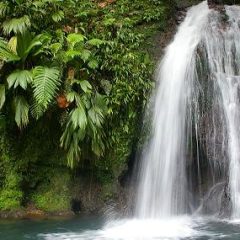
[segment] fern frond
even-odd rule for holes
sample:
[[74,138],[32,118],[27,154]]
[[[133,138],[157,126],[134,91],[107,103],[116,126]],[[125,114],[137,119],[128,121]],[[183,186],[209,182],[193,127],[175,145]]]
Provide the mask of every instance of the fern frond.
[[34,91],[33,89],[34,94],[34,98],[35,98],[37,103],[41,105],[46,109],[51,101],[52,101],[61,83],[60,75],[60,71],[59,70],[55,68],[51,68],[40,66],[39,66],[34,69],[33,74],[33,85]]
[[26,15],[20,18],[13,18],[9,20],[4,21],[2,25],[3,30],[4,34],[8,35],[12,33],[12,32],[16,34],[22,34],[31,26],[31,22],[29,16]]
[[34,102],[30,108],[31,115],[37,120],[42,116],[43,116],[43,115],[46,110],[47,109],[43,106],[39,104],[35,101]]

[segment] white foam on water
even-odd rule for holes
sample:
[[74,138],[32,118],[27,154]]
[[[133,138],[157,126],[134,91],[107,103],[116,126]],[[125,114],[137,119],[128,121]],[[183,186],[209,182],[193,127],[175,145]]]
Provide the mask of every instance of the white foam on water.
[[39,235],[40,238],[46,240],[151,240],[155,239],[164,240],[178,240],[188,238],[192,238],[205,235],[209,235],[209,233],[202,231],[196,230],[197,225],[199,224],[189,217],[180,217],[164,219],[160,220],[152,219],[138,220],[140,219],[123,220],[112,222],[106,225],[103,229],[99,230],[92,230],[86,231],[79,233],[70,232],[64,233],[55,233],[43,234]]

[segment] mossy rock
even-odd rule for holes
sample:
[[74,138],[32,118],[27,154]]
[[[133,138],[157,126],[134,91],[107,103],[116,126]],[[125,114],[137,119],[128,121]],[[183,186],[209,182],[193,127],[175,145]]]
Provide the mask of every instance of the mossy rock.
[[69,190],[70,182],[70,175],[67,171],[63,171],[59,170],[51,176],[47,176],[47,178],[45,182],[41,183],[39,187],[37,189],[32,195],[31,200],[33,204],[34,204],[36,208],[49,213],[54,212],[65,211],[69,211],[71,208],[71,198]]

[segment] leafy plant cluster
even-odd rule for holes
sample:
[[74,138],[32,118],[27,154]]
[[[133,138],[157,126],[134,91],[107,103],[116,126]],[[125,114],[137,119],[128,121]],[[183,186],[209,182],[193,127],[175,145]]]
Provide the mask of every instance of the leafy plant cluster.
[[[32,181],[38,184],[37,176],[33,181],[35,171],[38,167],[35,159],[39,158],[43,154],[34,154],[33,149],[41,151],[41,146],[32,146],[36,142],[27,139],[32,131],[36,138],[41,131],[44,140],[43,127],[38,126],[49,124],[49,128],[57,128],[52,141],[47,140],[48,144],[55,143],[54,148],[59,150],[57,146],[61,147],[66,154],[67,164],[72,168],[84,164],[91,165],[95,169],[97,178],[104,182],[108,182],[113,178],[119,175],[130,152],[133,144],[139,135],[139,121],[145,103],[153,85],[151,76],[153,63],[146,50],[150,47],[147,43],[154,32],[164,29],[170,10],[167,1],[145,0],[102,0],[0,0],[0,73],[0,124],[4,125],[5,132],[19,135],[17,144],[12,140],[11,144],[14,149],[15,161],[8,159],[16,165],[16,174],[23,176],[15,184],[17,191],[25,184]],[[8,181],[6,177],[11,172],[7,170],[3,182],[7,187]],[[45,200],[34,195],[40,205]],[[54,164],[61,165],[57,156]],[[30,152],[35,156],[26,156]],[[27,142],[31,148],[28,152]],[[27,150],[19,150],[20,146]],[[19,130],[14,129],[16,124]],[[19,141],[25,142],[19,145]],[[26,174],[30,174],[26,180]],[[24,197],[19,195],[19,199]]]

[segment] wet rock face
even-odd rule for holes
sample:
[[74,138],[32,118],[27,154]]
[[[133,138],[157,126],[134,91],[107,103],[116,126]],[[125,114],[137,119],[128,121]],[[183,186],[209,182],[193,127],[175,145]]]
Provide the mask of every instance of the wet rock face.
[[[201,0],[175,0],[176,5],[178,9],[182,9],[190,7],[199,3],[203,1]],[[240,0],[208,0],[208,3],[210,7],[213,7],[217,5],[229,5],[240,4]]]
[[197,4],[201,2],[201,0],[175,0],[177,8],[180,9],[184,9],[192,6]]
[[240,4],[240,0],[208,0],[208,4],[210,5],[219,4],[224,4],[229,5]]

